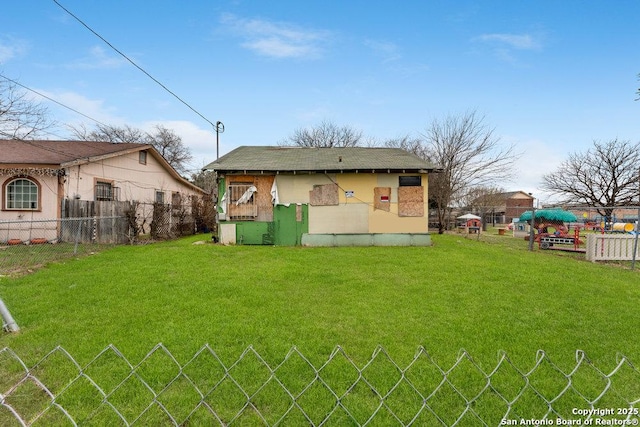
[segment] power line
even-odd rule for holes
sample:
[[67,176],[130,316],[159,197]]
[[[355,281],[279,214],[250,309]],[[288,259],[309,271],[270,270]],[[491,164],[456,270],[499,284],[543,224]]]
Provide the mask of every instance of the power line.
[[89,116],[81,112],[58,101],[48,96],[41,93],[22,84],[17,81],[5,76],[0,73],[0,77],[1,77],[8,81],[42,97],[52,102],[78,114],[95,122],[104,126],[109,126]]
[[131,59],[90,27],[78,17],[62,5],[56,0],[52,1],[92,33],[100,39],[116,52],[160,86],[166,91],[212,126],[214,128],[217,126],[212,122],[167,87]]

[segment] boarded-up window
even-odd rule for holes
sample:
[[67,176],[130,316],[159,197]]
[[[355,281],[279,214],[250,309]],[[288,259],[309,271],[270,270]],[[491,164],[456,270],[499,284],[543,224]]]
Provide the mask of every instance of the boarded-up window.
[[423,187],[407,187],[398,187],[398,215],[402,217],[419,217],[424,216],[424,192]]
[[390,205],[391,187],[374,187],[374,209],[386,211],[390,211]]
[[253,183],[230,183],[228,190],[229,199],[228,210],[228,215],[230,219],[237,220],[254,220],[257,215],[257,209],[256,198],[254,194],[257,190]]
[[314,206],[334,206],[339,204],[338,185],[336,184],[327,184],[323,185],[314,185],[312,190],[310,192],[310,204]]

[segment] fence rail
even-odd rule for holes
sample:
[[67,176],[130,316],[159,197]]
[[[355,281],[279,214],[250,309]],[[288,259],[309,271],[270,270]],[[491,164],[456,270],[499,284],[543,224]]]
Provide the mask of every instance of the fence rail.
[[112,202],[87,202],[83,204],[66,204],[67,211],[72,207],[84,216],[55,219],[23,220],[0,220],[0,275],[11,275],[24,273],[51,262],[79,255],[90,254],[107,247],[138,242],[141,234],[146,234],[153,240],[175,238],[179,236],[194,234],[196,230],[195,220],[185,206],[174,206],[158,204],[147,205],[139,204],[138,208],[139,212],[135,215],[102,216],[89,214],[105,213]]
[[[640,259],[640,246],[637,245],[635,235],[623,234],[591,234],[587,235],[586,250],[586,259],[590,261],[623,260],[627,260]],[[636,252],[634,259],[634,248]]]
[[109,345],[83,367],[63,347],[57,347],[29,368],[17,353],[8,348],[0,349],[0,425],[7,425],[146,425],[417,425],[436,426],[553,425],[637,425],[640,396],[640,373],[626,357],[620,355],[612,372],[606,373],[596,367],[582,351],[576,351],[575,366],[563,371],[542,351],[537,352],[534,366],[528,370],[515,365],[506,353],[500,353],[496,366],[484,370],[467,351],[461,351],[451,367],[443,367],[421,346],[407,365],[399,365],[383,347],[377,347],[368,361],[359,367],[341,347],[336,347],[325,362],[315,365],[296,348],[292,348],[280,363],[270,364],[250,345],[233,363],[225,364],[210,346],[204,345],[187,363],[181,363],[163,344],[158,344],[137,364],[132,363],[114,345]]
[[0,275],[10,275],[24,273],[50,262],[93,253],[101,249],[118,244],[131,243],[134,236],[131,231],[128,219],[124,217],[93,217],[89,218],[68,218],[48,220],[0,220]]

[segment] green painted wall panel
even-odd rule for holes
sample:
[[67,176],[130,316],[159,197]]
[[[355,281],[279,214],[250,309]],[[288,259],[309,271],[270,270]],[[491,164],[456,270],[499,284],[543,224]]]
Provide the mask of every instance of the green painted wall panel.
[[[293,246],[301,244],[301,238],[302,234],[308,232],[308,205],[301,205],[299,208],[295,205],[276,205],[274,209],[275,237],[275,244],[285,246]],[[297,221],[297,209],[301,209],[301,221]]]
[[227,223],[232,223],[236,225],[236,243],[250,245],[269,245],[290,246],[301,245],[302,234],[308,233],[308,205],[300,205],[301,213],[301,221],[297,221],[296,209],[296,205],[278,205],[274,207],[274,222],[240,221],[224,222]]
[[246,221],[244,222],[235,222],[236,226],[236,240],[237,244],[254,245],[273,244],[273,223]]

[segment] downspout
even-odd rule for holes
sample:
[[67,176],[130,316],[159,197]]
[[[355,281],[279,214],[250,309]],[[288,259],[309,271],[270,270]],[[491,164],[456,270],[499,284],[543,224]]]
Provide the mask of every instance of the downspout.
[[56,236],[61,236],[61,220],[63,216],[63,212],[62,207],[64,196],[65,171],[65,169],[60,169],[58,174],[57,199],[58,207],[57,212],[57,216]]
[[81,166],[82,165],[78,164],[77,169],[76,189],[76,191],[74,197],[75,198],[77,197],[79,200],[80,196],[79,188],[80,178],[80,172]]

